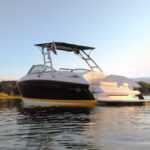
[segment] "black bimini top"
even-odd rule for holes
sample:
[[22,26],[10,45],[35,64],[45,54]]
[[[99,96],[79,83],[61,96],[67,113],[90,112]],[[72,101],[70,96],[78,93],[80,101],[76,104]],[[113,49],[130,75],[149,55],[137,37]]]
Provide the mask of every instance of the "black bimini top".
[[[56,46],[56,49],[59,50],[68,51],[69,52],[83,50],[91,50],[96,49],[94,47],[84,46],[67,43],[61,42],[55,42]],[[49,43],[35,44],[35,46],[36,46],[44,48],[48,48],[51,49],[51,44],[52,46],[53,42]]]

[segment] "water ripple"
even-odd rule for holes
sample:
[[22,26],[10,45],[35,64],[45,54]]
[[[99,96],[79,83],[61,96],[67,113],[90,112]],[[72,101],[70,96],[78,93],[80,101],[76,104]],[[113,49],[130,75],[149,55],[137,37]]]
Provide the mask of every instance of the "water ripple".
[[149,141],[150,137],[150,121],[149,117],[150,111],[150,107],[137,107],[132,106],[128,107],[97,107],[93,108],[79,107],[61,107],[39,108],[24,108],[20,100],[4,100],[0,102],[0,149],[5,150],[53,150],[51,149],[58,150],[100,150],[122,150],[133,149],[139,150],[143,149],[145,150],[149,150],[150,145]]

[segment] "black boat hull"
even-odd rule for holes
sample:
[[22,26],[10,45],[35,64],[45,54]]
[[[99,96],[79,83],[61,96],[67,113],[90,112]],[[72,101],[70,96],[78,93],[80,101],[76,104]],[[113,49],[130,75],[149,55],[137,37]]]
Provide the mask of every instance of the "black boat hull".
[[89,90],[89,85],[83,84],[72,83],[66,82],[55,81],[41,80],[25,80],[17,83],[17,85],[22,96],[22,97],[26,98],[45,99],[60,100],[93,100],[95,99],[92,94]]

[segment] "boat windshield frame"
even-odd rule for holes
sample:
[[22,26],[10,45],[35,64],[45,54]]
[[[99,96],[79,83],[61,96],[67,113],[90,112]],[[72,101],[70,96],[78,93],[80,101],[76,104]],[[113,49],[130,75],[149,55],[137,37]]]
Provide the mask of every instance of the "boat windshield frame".
[[[27,74],[36,74],[39,73],[37,74],[46,72],[57,71],[55,69],[48,66],[47,66],[40,64],[38,65],[33,65],[30,69]],[[42,67],[42,71],[41,69],[40,71],[41,68],[36,69],[38,70],[35,69],[34,72],[32,72],[35,67],[36,68],[37,67]],[[48,69],[51,69],[49,71],[45,71]]]
[[60,68],[59,71],[62,72],[68,72],[79,73],[83,73],[91,71],[92,70],[81,68],[70,69],[68,68]]

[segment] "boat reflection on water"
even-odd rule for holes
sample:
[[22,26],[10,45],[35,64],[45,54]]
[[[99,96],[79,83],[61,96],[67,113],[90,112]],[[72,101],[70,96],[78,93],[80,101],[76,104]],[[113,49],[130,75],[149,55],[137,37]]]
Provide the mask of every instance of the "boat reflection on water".
[[65,149],[75,149],[73,150],[82,149],[92,149],[97,150],[106,149],[110,150],[123,149],[137,149],[135,150],[145,149],[150,146],[149,141],[149,129],[150,123],[149,119],[150,111],[150,107],[129,106],[121,107],[110,107],[105,106],[101,107],[75,107],[68,106],[38,107],[33,107],[27,108],[22,106],[22,101],[18,99],[14,100],[0,100],[0,126],[1,124],[0,133],[0,149],[4,149],[8,150],[11,146],[11,149],[30,149],[47,150],[52,149],[56,150]]
[[46,116],[58,115],[62,115],[70,113],[71,114],[82,114],[89,115],[91,110],[94,110],[92,109],[96,106],[88,106],[88,107],[80,105],[65,105],[67,106],[63,105],[65,106],[59,105],[61,106],[57,105],[52,105],[54,106],[42,107],[22,107],[20,110],[21,113],[26,115],[31,116],[33,117],[34,115],[37,119],[39,117],[37,116],[45,115],[43,116],[47,115]]
[[25,137],[21,139],[27,141],[26,145],[32,147],[32,146],[37,148],[35,149],[86,149],[90,149],[92,148],[94,143],[87,141],[84,137],[83,139],[83,134],[87,129],[87,125],[89,124],[90,120],[90,114],[94,112],[94,108],[90,107],[61,106],[53,106],[49,107],[23,107],[20,111],[20,112],[23,116],[23,118],[18,117],[17,121],[19,125],[27,125],[26,128],[27,133]]
[[[11,141],[12,145],[4,139],[0,143],[2,142],[6,145],[11,145],[12,150],[17,148],[22,149],[27,148],[40,149],[38,150],[45,149],[90,149],[93,147],[93,143],[89,142],[83,137],[83,133],[87,130],[88,123],[90,122],[90,114],[94,112],[94,107],[68,106],[64,106],[58,107],[60,106],[42,107],[32,107],[28,108],[24,106],[21,99],[5,99],[0,101],[0,112],[2,111],[4,113],[0,113],[0,115],[3,119],[1,121],[2,124],[6,124],[8,127],[7,119],[10,125],[7,129],[0,132],[3,137],[9,136]],[[11,117],[12,125],[9,119],[9,115]],[[11,131],[7,131],[11,129]],[[15,144],[17,140],[17,144]]]
[[[52,107],[46,107],[44,108],[40,107],[36,107],[28,108],[24,107],[20,112],[24,115],[24,118],[18,120],[18,124],[28,124],[27,131],[28,129],[28,133],[23,140],[27,140],[27,146],[35,146],[39,149],[47,148],[56,149],[92,149],[99,150],[105,148],[112,148],[114,143],[115,142],[119,141],[120,135],[121,134],[117,135],[118,132],[124,135],[124,132],[132,131],[135,132],[133,126],[137,127],[139,124],[132,120],[140,111],[140,107],[97,107],[93,108],[87,107],[78,107],[64,106],[59,107],[54,106]],[[117,136],[114,138],[114,134]],[[109,140],[109,146],[107,143]]]

